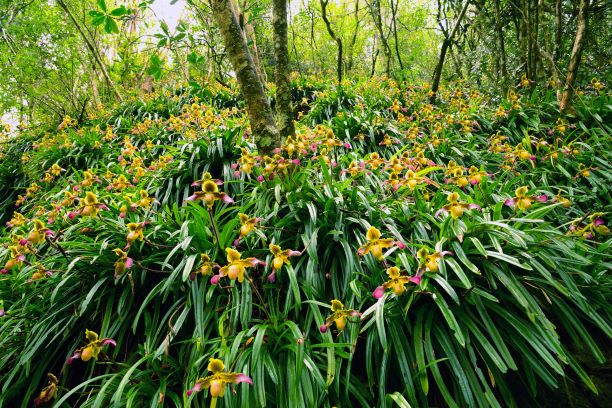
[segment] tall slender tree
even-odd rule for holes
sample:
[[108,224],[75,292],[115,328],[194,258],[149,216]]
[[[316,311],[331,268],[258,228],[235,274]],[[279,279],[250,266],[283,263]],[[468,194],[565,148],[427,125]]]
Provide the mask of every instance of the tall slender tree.
[[[470,0],[465,0],[465,3],[459,14],[450,33],[447,29],[442,22],[440,16],[438,16],[440,28],[443,32],[445,38],[444,39],[441,46],[439,58],[432,79],[432,86],[430,100],[431,104],[435,103],[439,86],[446,55],[451,44],[458,31],[458,30],[470,4]],[[442,4],[439,3],[439,11]]]
[[278,129],[281,138],[293,135],[295,131],[293,120],[292,96],[291,92],[288,41],[288,27],[287,14],[288,4],[287,0],[273,0],[273,18],[274,40],[275,70],[276,94],[276,109]]
[[278,131],[275,124],[272,110],[252,57],[244,34],[240,26],[232,0],[210,0],[213,13],[215,20],[223,38],[228,57],[234,69],[241,92],[246,101],[251,127],[256,145],[261,154],[270,153],[279,143]]
[[342,81],[343,75],[343,43],[342,39],[333,29],[327,13],[327,7],[329,3],[329,0],[320,0],[321,10],[323,19],[326,26],[327,31],[330,36],[337,44],[337,78],[339,83],[343,82]]

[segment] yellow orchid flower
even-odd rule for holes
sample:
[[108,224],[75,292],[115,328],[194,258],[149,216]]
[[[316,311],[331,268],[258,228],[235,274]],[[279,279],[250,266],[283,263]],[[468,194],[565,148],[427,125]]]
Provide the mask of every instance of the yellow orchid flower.
[[127,226],[129,232],[126,238],[126,239],[128,246],[132,244],[133,242],[137,240],[142,241],[144,240],[144,235],[143,233],[144,229],[144,225],[141,223],[128,223]]
[[238,217],[241,223],[240,234],[242,238],[246,237],[249,233],[256,229],[256,225],[262,218],[252,218],[245,214],[239,212]]
[[349,317],[353,317],[362,315],[355,309],[345,309],[343,303],[336,299],[331,301],[331,307],[332,314],[327,317],[325,323],[319,327],[321,333],[325,333],[332,324],[335,324],[338,331],[341,332],[345,329]]
[[45,237],[49,235],[53,235],[53,232],[47,228],[43,222],[38,219],[33,220],[34,226],[32,230],[29,233],[26,239],[32,245],[36,245],[41,243],[45,241]]
[[548,197],[545,195],[531,196],[527,195],[528,190],[528,186],[521,186],[515,190],[516,197],[505,200],[504,204],[508,206],[514,206],[520,210],[524,211],[531,207],[535,199],[536,200],[542,203],[546,203],[548,201]]
[[193,201],[200,200],[205,202],[209,209],[211,209],[216,201],[220,200],[226,203],[233,203],[233,200],[225,193],[219,191],[218,185],[223,183],[218,180],[212,179],[211,173],[205,172],[201,180],[196,181],[191,185],[194,186],[201,185],[201,191],[196,192],[185,201]]
[[133,259],[129,257],[127,253],[120,249],[117,248],[112,251],[119,257],[114,264],[115,272],[115,278],[121,276],[125,271],[133,266]]
[[11,270],[15,268],[21,268],[25,259],[25,255],[22,254],[17,246],[12,245],[7,248],[9,248],[10,256],[9,260],[6,262],[4,266],[0,271],[1,274],[7,274]]
[[380,231],[376,228],[372,226],[367,231],[366,235],[367,243],[360,247],[358,251],[358,255],[363,256],[370,253],[378,260],[382,260],[384,258],[383,249],[389,248],[393,246],[398,246],[401,250],[406,246],[402,243],[389,238],[383,239],[382,240]]
[[220,277],[224,277],[226,276],[232,281],[237,279],[241,284],[244,280],[246,268],[257,266],[259,264],[266,264],[254,257],[243,259],[241,259],[241,254],[237,251],[231,248],[226,248],[227,258],[228,264],[219,269],[219,274],[211,279],[211,283],[216,284]]
[[386,272],[389,278],[389,280],[382,285],[376,288],[373,293],[373,297],[377,299],[382,298],[386,289],[392,289],[393,293],[397,296],[401,296],[406,290],[405,285],[409,282],[420,283],[420,277],[416,276],[412,277],[405,275],[401,275],[400,270],[398,267],[393,266],[393,267],[388,268]]
[[421,265],[421,272],[416,274],[419,276],[422,276],[422,270],[425,269],[433,273],[437,272],[439,269],[439,262],[444,256],[452,254],[450,251],[436,251],[431,254],[427,248],[421,248],[417,253],[417,257]]
[[435,217],[437,217],[442,213],[450,213],[451,217],[454,219],[460,218],[463,214],[465,210],[472,209],[480,209],[480,206],[459,201],[459,195],[456,191],[448,195],[447,199],[449,203],[436,212]]
[[49,402],[55,398],[58,390],[58,380],[56,376],[51,373],[47,374],[48,381],[48,385],[42,389],[38,397],[34,399],[34,405],[39,406],[40,404]]
[[214,401],[218,397],[223,397],[225,392],[225,386],[228,384],[237,384],[245,382],[251,385],[253,384],[252,379],[243,373],[227,372],[225,370],[225,366],[222,360],[213,358],[211,358],[207,367],[211,374],[209,376],[198,379],[193,387],[187,391],[187,396],[190,396],[194,393],[200,392],[203,389],[210,389],[210,394]]
[[75,351],[75,353],[68,359],[67,363],[70,364],[75,360],[80,359],[85,362],[87,362],[92,358],[97,361],[99,354],[104,346],[109,345],[116,346],[115,340],[109,338],[99,339],[98,334],[87,329],[86,328],[85,335],[88,342],[87,345]]

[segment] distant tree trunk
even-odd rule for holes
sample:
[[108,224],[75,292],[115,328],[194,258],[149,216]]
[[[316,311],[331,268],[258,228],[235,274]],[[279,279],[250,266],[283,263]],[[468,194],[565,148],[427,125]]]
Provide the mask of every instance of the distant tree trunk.
[[501,21],[500,0],[495,0],[495,30],[499,49],[500,71],[502,82],[502,88],[505,92],[509,82],[508,78],[505,45],[503,30]]
[[355,27],[353,33],[348,49],[348,59],[347,63],[346,68],[347,73],[351,71],[353,67],[353,61],[354,49],[356,42],[361,21],[359,18],[359,13],[360,1],[356,0],[354,10],[355,23]]
[[439,88],[440,81],[443,67],[445,59],[448,49],[451,44],[466,13],[471,0],[466,0],[466,2],[458,17],[452,30],[449,35],[445,38],[442,44],[441,48],[438,62],[433,75],[432,84],[431,94],[430,99],[430,103],[434,104],[436,101],[437,92]]
[[577,20],[577,27],[573,46],[567,73],[564,84],[557,94],[559,109],[562,114],[569,113],[572,109],[572,99],[574,92],[574,86],[578,71],[582,54],[586,41],[586,37],[588,26],[588,15],[590,4],[590,0],[581,0]]
[[101,58],[96,46],[95,46],[90,38],[88,38],[84,30],[76,19],[74,15],[67,5],[64,0],[56,0],[62,9],[63,8],[79,32],[88,49],[89,49],[94,59],[98,65],[103,75],[109,86],[115,94],[119,101],[123,101],[122,96],[115,84],[110,77],[104,63]]
[[392,12],[392,17],[393,31],[395,43],[395,49],[399,64],[402,71],[404,70],[404,66],[399,49],[399,42],[397,28],[397,18],[398,6],[399,0],[396,2],[390,0],[390,5]]
[[377,60],[379,53],[379,49],[376,45],[377,39],[377,35],[374,36],[373,52],[372,63],[371,68],[370,77],[373,77],[375,73]]
[[[249,21],[248,14],[243,13],[238,5],[234,3],[235,10],[237,14],[241,27],[247,39],[250,44],[250,52],[258,74],[265,89],[265,83],[267,82],[267,78],[265,70],[262,70],[260,61],[259,52],[257,44],[256,35],[255,30],[253,26]],[[242,8],[246,8],[248,3],[244,0],[243,3]]]
[[342,39],[332,30],[331,24],[327,15],[327,7],[329,3],[329,0],[320,0],[321,9],[322,13],[322,17],[326,26],[326,28],[330,36],[337,44],[338,51],[337,56],[337,76],[339,84],[342,82],[343,72],[343,46]]
[[381,11],[380,0],[373,0],[370,6],[370,9],[375,26],[378,31],[380,38],[385,58],[385,74],[390,77],[390,73],[391,55],[392,53],[383,29]]
[[260,153],[265,154],[269,153],[279,144],[278,131],[275,125],[271,107],[265,94],[264,89],[248,47],[244,34],[239,24],[232,0],[211,0],[212,11],[218,27],[224,40],[225,48],[236,75],[240,89],[246,101],[251,127],[256,144]]
[[295,131],[293,120],[292,98],[290,82],[288,41],[287,0],[273,0],[273,18],[274,40],[275,68],[276,94],[276,109],[279,134],[282,139],[294,135]]

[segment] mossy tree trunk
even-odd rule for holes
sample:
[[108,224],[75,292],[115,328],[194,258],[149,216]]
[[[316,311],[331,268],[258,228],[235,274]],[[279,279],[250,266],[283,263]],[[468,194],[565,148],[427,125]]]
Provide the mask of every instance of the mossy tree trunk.
[[590,5],[590,0],[581,0],[579,7],[577,21],[577,27],[573,46],[566,77],[561,89],[558,92],[557,96],[560,112],[564,114],[572,111],[572,98],[574,94],[574,86],[583,51],[586,41],[588,25],[588,13]]
[[287,0],[273,0],[273,17],[274,39],[275,70],[276,92],[276,109],[278,129],[281,139],[291,136],[295,134],[295,129],[293,119],[292,94],[291,93],[288,42]]
[[234,69],[241,92],[246,101],[251,127],[256,145],[260,154],[267,154],[279,145],[278,131],[275,125],[273,114],[270,104],[264,92],[264,88],[249,50],[247,42],[238,20],[232,0],[211,0],[210,2],[215,20],[223,38],[227,55]]

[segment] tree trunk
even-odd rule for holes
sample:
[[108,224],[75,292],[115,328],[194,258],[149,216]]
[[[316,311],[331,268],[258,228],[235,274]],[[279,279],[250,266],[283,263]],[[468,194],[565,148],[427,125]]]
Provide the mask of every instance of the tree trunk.
[[509,82],[508,78],[505,45],[503,30],[501,21],[500,0],[495,0],[495,29],[498,43],[499,51],[500,67],[502,83],[502,88],[505,94]]
[[434,104],[436,101],[436,97],[440,82],[441,76],[442,71],[447,51],[457,32],[462,20],[466,13],[470,3],[470,0],[466,0],[466,2],[457,19],[452,31],[448,37],[444,39],[442,45],[438,62],[435,70],[433,75],[432,84],[431,94],[430,99],[430,103]]
[[397,16],[399,1],[396,3],[392,0],[390,0],[390,5],[392,12],[392,17],[393,31],[395,43],[395,49],[401,71],[403,71],[404,67],[399,48],[399,42],[397,28]]
[[358,34],[360,24],[359,13],[359,8],[360,4],[359,0],[356,0],[355,3],[354,13],[355,19],[355,26],[351,40],[348,50],[348,61],[346,67],[347,73],[351,71],[353,67],[354,49],[356,42]]
[[71,11],[68,7],[64,0],[58,0],[58,4],[64,9],[75,26],[79,32],[87,47],[90,51],[94,59],[97,63],[110,88],[111,88],[119,100],[119,101],[124,102],[121,94],[112,80],[109,75],[104,63],[101,58],[98,52],[97,48],[90,39],[89,39]]
[[[265,89],[265,83],[267,82],[267,78],[265,70],[262,70],[261,65],[257,43],[255,30],[253,26],[249,21],[248,14],[243,13],[238,5],[234,3],[235,10],[242,28],[247,39],[247,43],[250,43],[250,52],[258,74]],[[246,1],[244,1],[242,7],[245,8],[247,7]]]
[[373,0],[370,8],[374,24],[379,34],[385,58],[385,75],[390,76],[391,53],[392,53],[383,29],[382,23],[382,19],[380,5],[380,0]]
[[239,86],[246,102],[253,136],[258,149],[261,154],[268,154],[279,144],[278,135],[271,108],[247,45],[246,39],[240,26],[231,0],[210,0],[214,17],[224,40],[225,48],[236,75]]
[[565,82],[562,89],[558,93],[557,97],[560,111],[563,114],[570,112],[572,109],[572,99],[574,92],[574,86],[578,71],[583,50],[585,45],[588,26],[588,13],[590,4],[589,0],[580,0],[579,11],[577,21],[577,27],[573,46]]
[[282,139],[295,134],[295,129],[293,121],[292,94],[291,95],[289,60],[288,41],[287,0],[273,0],[273,17],[274,39],[275,69],[276,93],[276,109],[279,134]]
[[338,51],[337,58],[337,74],[338,82],[340,85],[342,81],[343,71],[343,45],[341,37],[337,36],[333,30],[330,22],[327,15],[327,6],[330,0],[320,0],[322,15],[324,21],[328,32],[330,36],[337,44]]

